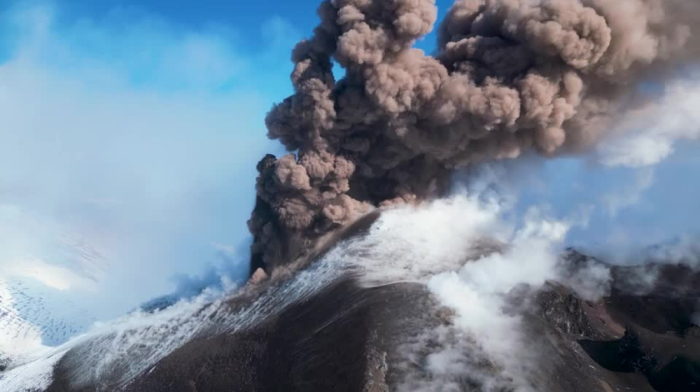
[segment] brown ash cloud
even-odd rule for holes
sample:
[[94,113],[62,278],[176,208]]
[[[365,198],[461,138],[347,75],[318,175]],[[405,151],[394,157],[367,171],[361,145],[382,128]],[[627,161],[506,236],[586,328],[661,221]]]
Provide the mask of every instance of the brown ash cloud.
[[[438,16],[434,0],[332,0],[323,2],[318,9],[320,21],[312,37],[299,43],[292,52],[294,94],[272,108],[266,120],[269,137],[280,141],[291,154],[278,158],[268,155],[258,164],[257,203],[248,225],[254,237],[252,267],[270,270],[308,252],[317,239],[377,206],[416,202],[441,195],[447,188],[451,171],[493,159],[513,159],[530,150],[547,157],[580,152],[602,141],[615,125],[647,103],[637,88],[640,82],[661,82],[697,56],[691,26],[700,6],[689,0],[460,0],[455,2],[438,29],[438,49],[432,57],[412,45],[432,30]],[[336,81],[332,69],[335,62],[345,69],[345,77]]]

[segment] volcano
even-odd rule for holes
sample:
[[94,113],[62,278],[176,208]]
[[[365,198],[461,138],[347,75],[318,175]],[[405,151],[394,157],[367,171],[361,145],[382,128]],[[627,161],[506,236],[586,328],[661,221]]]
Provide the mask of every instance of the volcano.
[[[354,223],[327,243],[313,258],[300,262],[295,271],[252,280],[247,287],[219,301],[198,305],[186,317],[196,320],[196,332],[184,336],[177,330],[195,325],[175,325],[182,320],[170,317],[163,323],[84,340],[71,347],[52,368],[47,392],[81,391],[386,391],[391,390],[532,391],[697,391],[700,384],[700,328],[692,319],[700,297],[700,272],[683,265],[646,264],[632,267],[615,267],[571,249],[560,257],[561,281],[548,281],[539,287],[516,286],[506,294],[504,311],[522,320],[520,332],[528,343],[529,353],[515,351],[510,354],[528,370],[523,379],[517,379],[505,372],[501,364],[490,359],[488,348],[457,327],[455,312],[442,304],[421,282],[398,281],[368,286],[360,271],[333,265],[335,250],[366,239],[379,214],[373,213]],[[571,278],[592,267],[610,268],[611,274],[607,295],[593,300],[584,299]],[[431,362],[447,353],[453,370],[439,373]],[[653,271],[653,286],[640,282]],[[113,354],[119,358],[108,362],[95,359]],[[481,247],[482,255],[498,250],[493,247]]]
[[[646,163],[609,141],[633,128],[643,128],[687,95],[681,90],[664,95],[661,87],[682,84],[684,71],[697,64],[697,1],[681,0],[457,0],[446,13],[437,31],[435,54],[429,55],[413,45],[432,31],[439,14],[434,0],[325,0],[318,9],[319,22],[311,37],[296,44],[291,57],[293,94],[272,108],[265,119],[269,138],[279,141],[289,153],[280,157],[268,155],[258,162],[254,209],[247,224],[251,237],[249,282],[234,292],[205,291],[194,298],[164,297],[120,319],[100,325],[62,345],[15,358],[0,357],[0,390],[64,392],[121,391],[345,391],[604,392],[700,392],[700,264],[697,252],[686,258],[646,258],[614,263],[562,246],[574,219],[552,220],[537,209],[508,220],[508,201],[489,185],[474,191],[468,182],[479,180],[478,169],[507,161],[524,167],[522,156],[540,160],[604,151],[621,154],[608,162]],[[694,135],[656,130],[631,144],[657,161],[671,153],[673,140]],[[613,207],[635,203],[634,197],[617,197]],[[674,132],[688,121],[673,119]]]

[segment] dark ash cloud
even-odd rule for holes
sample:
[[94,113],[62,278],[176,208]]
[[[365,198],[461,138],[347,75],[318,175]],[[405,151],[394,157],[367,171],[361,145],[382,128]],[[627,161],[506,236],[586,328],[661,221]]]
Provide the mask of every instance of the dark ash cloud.
[[[434,57],[412,47],[415,41],[431,31],[438,15],[434,0],[324,0],[318,11],[320,21],[312,37],[299,43],[291,54],[295,67],[290,77],[296,92],[272,109],[266,120],[270,138],[279,140],[291,153],[279,159],[268,154],[258,165],[257,204],[248,225],[254,236],[252,267],[271,269],[308,251],[318,238],[376,206],[419,201],[443,193],[451,170],[492,159],[512,159],[533,150],[547,157],[584,150],[599,142],[616,123],[647,103],[636,87],[640,81],[661,81],[696,54],[690,27],[699,7],[691,1],[631,0],[457,0],[439,27],[439,46]],[[336,81],[331,70],[334,60],[346,70],[345,78]]]

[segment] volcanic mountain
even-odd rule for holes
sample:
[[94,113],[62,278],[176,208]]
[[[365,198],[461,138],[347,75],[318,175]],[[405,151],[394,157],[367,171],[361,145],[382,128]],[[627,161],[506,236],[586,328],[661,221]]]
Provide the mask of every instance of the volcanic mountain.
[[700,299],[699,257],[628,260],[624,265],[609,263],[561,246],[570,223],[525,214],[519,227],[510,227],[502,217],[503,200],[485,200],[475,191],[454,192],[455,174],[505,160],[518,164],[522,155],[548,159],[589,152],[659,111],[654,95],[697,61],[697,36],[692,30],[700,13],[699,2],[683,0],[457,0],[437,28],[438,44],[432,57],[413,45],[431,31],[439,15],[434,0],[325,0],[318,9],[319,25],[292,50],[294,94],[273,107],[266,119],[269,138],[278,140],[290,152],[280,158],[267,154],[257,165],[256,204],[248,225],[252,238],[249,284],[232,293],[206,293],[185,302],[162,301],[95,329],[61,346],[9,365],[0,378],[0,389],[24,391],[533,391],[634,391],[683,392],[700,390],[700,330],[697,312]]
[[[133,326],[130,330],[87,339],[73,346],[56,362],[47,391],[329,391],[446,390],[477,391],[681,391],[697,391],[700,380],[700,327],[691,320],[700,299],[700,272],[683,265],[646,264],[633,267],[615,267],[570,249],[559,258],[561,281],[549,281],[537,288],[519,284],[505,295],[503,312],[515,315],[523,322],[515,333],[522,334],[530,351],[509,353],[521,365],[523,373],[511,373],[495,360],[480,340],[461,330],[454,311],[444,306],[420,280],[369,284],[360,269],[339,264],[336,251],[349,252],[364,248],[379,215],[374,213],[351,225],[334,238],[312,258],[301,262],[295,269],[268,277],[260,275],[243,289],[217,302],[197,305],[187,316],[194,324],[175,325],[183,320],[170,317],[162,325]],[[585,299],[576,280],[591,277],[588,272],[599,268],[610,269],[607,294],[597,299]],[[482,245],[466,262],[478,263],[479,257],[500,251],[495,244]],[[435,360],[445,357],[451,370],[436,371]],[[177,328],[194,328],[196,332],[182,336]],[[95,360],[110,355],[121,357],[111,361]],[[652,285],[641,278],[654,276]]]

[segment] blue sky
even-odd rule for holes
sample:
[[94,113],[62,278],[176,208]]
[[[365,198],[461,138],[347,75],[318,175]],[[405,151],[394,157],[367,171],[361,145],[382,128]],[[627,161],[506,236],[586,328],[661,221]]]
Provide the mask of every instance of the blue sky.
[[[240,41],[244,50],[253,51],[267,43],[269,38],[261,27],[275,18],[280,18],[293,27],[295,31],[306,36],[311,33],[317,21],[316,12],[319,2],[314,0],[283,1],[279,0],[244,2],[232,1],[152,0],[71,0],[55,3],[60,5],[61,11],[56,23],[70,25],[81,19],[92,19],[96,21],[103,21],[122,16],[145,15],[159,18],[178,29],[203,29],[218,27],[231,30]],[[435,43],[434,33],[417,45],[427,51],[432,51]],[[449,0],[436,0],[441,18],[453,2]],[[46,1],[34,1],[38,4],[46,4]],[[10,8],[13,2],[9,2],[4,8]],[[25,1],[21,3],[29,4],[33,1]]]
[[[253,203],[256,161],[266,152],[281,153],[279,145],[266,139],[263,119],[269,107],[291,93],[289,56],[294,43],[311,32],[316,22],[316,0],[240,2],[167,0],[75,0],[71,1],[5,1],[0,8],[0,239],[0,279],[23,282],[35,296],[52,300],[50,310],[55,317],[69,317],[78,310],[98,319],[112,318],[153,297],[174,291],[179,285],[209,284],[223,273],[240,280],[245,274],[247,230],[245,224]],[[672,143],[668,154],[641,165],[625,165],[630,159],[605,164],[591,157],[538,162],[526,182],[520,205],[547,204],[555,215],[566,216],[581,208],[593,207],[587,227],[575,229],[570,242],[614,249],[663,240],[700,229],[695,219],[700,209],[700,182],[693,180],[700,165],[697,142]],[[696,132],[666,131],[663,121],[652,135],[638,138],[655,146],[676,138],[697,139]],[[417,45],[430,53],[434,47],[434,33]],[[451,2],[437,1],[442,16]]]
[[[13,244],[0,252],[0,275],[44,281],[49,292],[73,300],[88,291],[92,293],[86,307],[100,318],[117,316],[148,298],[171,291],[177,283],[172,276],[212,275],[208,265],[245,261],[246,221],[253,204],[255,163],[266,152],[280,153],[280,146],[265,139],[264,116],[269,107],[291,93],[289,55],[294,44],[315,28],[317,1],[284,2],[152,1],[108,1],[8,1],[0,6],[0,70],[3,74],[0,97],[3,107],[3,145],[0,149],[0,204],[4,210],[0,226]],[[65,245],[55,238],[66,235],[88,245],[101,255],[100,264],[87,277],[75,254],[56,256]],[[47,272],[48,266],[77,264],[81,267],[56,274]],[[429,52],[435,40],[431,35],[419,44]]]
[[[242,263],[247,233],[246,222],[253,203],[256,161],[267,151],[279,152],[279,147],[265,139],[264,116],[273,103],[289,95],[289,52],[302,33],[287,20],[268,12],[255,25],[217,25],[219,12],[212,10],[212,20],[173,18],[158,9],[96,8],[75,13],[76,4],[20,2],[4,8],[0,28],[3,41],[0,68],[0,99],[3,143],[0,147],[0,229],[7,241],[0,251],[0,278],[37,280],[46,286],[42,295],[77,302],[99,318],[115,317],[152,297],[174,290],[173,275],[200,275],[213,265]],[[78,243],[101,256],[87,261]],[[251,46],[248,37],[264,37],[259,45]]]

